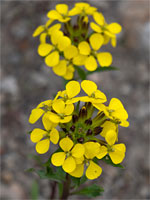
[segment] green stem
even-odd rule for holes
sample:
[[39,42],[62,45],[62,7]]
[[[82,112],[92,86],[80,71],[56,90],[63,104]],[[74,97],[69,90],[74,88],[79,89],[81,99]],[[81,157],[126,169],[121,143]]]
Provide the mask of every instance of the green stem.
[[67,172],[66,174],[66,182],[65,180],[63,184],[63,188],[62,197],[61,195],[60,200],[67,200],[70,193],[70,189],[71,181],[70,176]]

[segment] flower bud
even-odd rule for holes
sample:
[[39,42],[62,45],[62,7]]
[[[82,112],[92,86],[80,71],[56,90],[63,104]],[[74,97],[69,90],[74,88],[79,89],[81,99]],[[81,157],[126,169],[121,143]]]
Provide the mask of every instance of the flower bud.
[[89,128],[86,134],[88,137],[88,135],[92,135],[92,130],[90,129]]
[[75,130],[75,126],[73,124],[70,128],[70,129],[73,133]]
[[79,114],[79,118],[85,118],[87,115],[87,111],[85,106],[83,106],[80,110]]
[[78,120],[78,116],[77,115],[73,115],[72,118],[73,123],[76,123]]
[[85,119],[85,124],[90,125],[92,125],[92,121],[91,118],[86,120]]
[[82,138],[78,138],[77,140],[79,143],[83,143],[84,142],[84,138],[80,137]]
[[94,134],[97,135],[100,133],[102,133],[100,132],[104,129],[102,127],[98,126],[99,127],[95,127],[94,130]]

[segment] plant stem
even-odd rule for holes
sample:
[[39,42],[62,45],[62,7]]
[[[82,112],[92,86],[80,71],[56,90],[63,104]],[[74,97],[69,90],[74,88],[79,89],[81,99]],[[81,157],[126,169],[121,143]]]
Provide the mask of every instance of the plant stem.
[[62,197],[61,195],[60,200],[67,200],[69,195],[71,181],[70,177],[68,173],[66,173],[66,180],[63,184],[63,188]]
[[51,185],[51,191],[50,200],[56,199],[55,198],[56,189],[57,183],[56,182],[52,182]]

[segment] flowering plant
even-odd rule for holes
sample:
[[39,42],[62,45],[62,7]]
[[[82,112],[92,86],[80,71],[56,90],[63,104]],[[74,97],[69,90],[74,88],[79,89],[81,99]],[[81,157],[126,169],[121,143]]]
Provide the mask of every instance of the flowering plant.
[[[39,174],[41,178],[48,178],[58,183],[60,199],[67,199],[69,195],[78,194],[86,195],[92,197],[100,195],[103,190],[101,187],[95,184],[91,186],[80,189],[77,188],[88,180],[98,179],[102,172],[102,167],[100,167],[102,161],[115,167],[123,167],[121,163],[125,157],[126,147],[124,143],[118,143],[119,139],[118,126],[129,127],[128,114],[120,100],[116,98],[111,99],[109,105],[105,105],[107,98],[105,94],[99,90],[95,82],[86,79],[88,74],[97,71],[108,69],[116,69],[110,66],[112,62],[112,55],[108,52],[101,52],[101,47],[111,42],[112,46],[116,47],[116,36],[121,30],[121,26],[117,23],[107,24],[102,13],[99,13],[95,7],[91,7],[88,3],[76,3],[74,8],[68,10],[67,4],[60,4],[56,5],[56,10],[49,11],[47,15],[50,18],[45,25],[39,26],[32,35],[35,37],[40,35],[40,43],[38,47],[38,54],[43,57],[47,66],[51,67],[55,74],[62,77],[68,81],[65,86],[65,90],[58,91],[54,99],[49,99],[40,103],[37,107],[32,110],[28,121],[32,124],[36,123],[40,118],[42,119],[43,129],[39,128],[34,128],[30,133],[30,139],[35,145],[36,152],[39,154],[45,154],[52,149],[47,162],[42,164],[42,170],[31,169]],[[75,25],[72,21],[73,16],[77,16]],[[89,22],[89,16],[93,16],[94,22]],[[87,95],[82,95],[81,88],[85,93]],[[86,69],[86,71],[82,69],[83,65]],[[74,74],[76,70],[78,75]],[[90,33],[89,26],[92,30]],[[55,23],[57,21],[60,23]]]

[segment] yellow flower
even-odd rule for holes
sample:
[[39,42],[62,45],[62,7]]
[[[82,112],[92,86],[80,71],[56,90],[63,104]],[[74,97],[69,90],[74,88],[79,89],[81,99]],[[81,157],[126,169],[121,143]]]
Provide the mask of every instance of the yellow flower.
[[[106,67],[111,65],[112,61],[112,55],[110,53],[106,52],[97,52],[103,44],[104,38],[103,40],[103,36],[98,33],[95,33],[89,38],[90,46],[88,42],[84,41],[79,43],[78,47],[79,49],[80,54],[86,56],[85,63],[84,62],[85,68],[89,71],[93,71],[97,69],[97,63],[96,59],[97,59],[99,63],[103,68],[104,66]],[[92,50],[90,47],[91,44]]]
[[45,62],[47,66],[52,67],[57,66],[59,63],[60,57],[59,52],[61,52],[65,50],[65,48],[71,44],[71,39],[66,36],[64,36],[62,31],[56,30],[52,32],[51,37],[51,42],[52,44],[45,43],[41,43],[38,48],[38,52],[40,56],[44,56],[45,58]]
[[84,162],[82,160],[82,163],[78,164],[75,169],[75,170],[70,173],[69,174],[75,177],[79,177],[78,178],[82,176],[84,171],[84,163],[87,166],[86,172],[85,174],[88,179],[92,180],[97,178],[101,175],[102,171],[101,167],[92,161],[93,158],[99,154],[100,148],[100,144],[95,142],[87,142],[83,144],[85,149],[85,158]]
[[80,100],[76,98],[73,98],[80,93],[80,85],[78,81],[69,81],[66,85],[66,90],[62,91],[61,93],[60,91],[60,95],[63,99],[66,104],[71,104],[76,102]]
[[52,106],[53,110],[57,113],[51,112],[49,114],[49,119],[54,123],[65,123],[69,122],[72,118],[72,117],[71,113],[72,114],[74,110],[74,106],[73,104],[69,104],[65,105],[64,101],[60,99],[59,99],[55,101],[54,102]]
[[58,166],[62,166],[63,170],[68,173],[69,173],[75,170],[77,164],[76,163],[76,159],[78,159],[84,155],[84,146],[82,144],[78,144],[74,145],[72,140],[68,138],[63,138],[60,142],[59,144],[61,148],[64,152],[58,152],[53,154],[51,160],[53,165]]
[[73,78],[73,75],[75,70],[73,66],[73,58],[78,54],[78,50],[74,45],[70,45],[65,48],[63,54],[64,52],[64,58],[66,58],[62,60],[57,64],[59,65],[54,66],[53,69],[54,73],[58,75],[58,76],[62,76],[66,79],[68,80]]
[[[52,105],[52,100],[47,100],[45,101],[40,103],[37,107],[33,109],[30,115],[29,119],[29,123],[34,124],[45,112],[46,114],[46,110],[50,110]],[[43,109],[44,108],[46,109]]]
[[77,14],[79,14],[83,16],[87,15],[91,15],[98,9],[94,7],[91,7],[88,3],[84,3],[80,2],[81,3],[76,3],[74,8],[73,9],[69,11],[69,16],[79,15]]
[[45,130],[39,129],[40,128],[35,128],[31,133],[30,138],[33,143],[36,143],[36,148],[35,146],[37,153],[42,154],[46,153],[49,150],[50,144],[51,141],[53,144],[57,144],[59,139],[59,132],[53,127],[56,127],[56,124],[54,124],[50,121],[49,121],[47,117],[43,117],[43,123]]
[[91,28],[95,31],[95,32],[100,33],[104,36],[104,44],[106,44],[110,41],[108,40],[111,39],[111,43],[114,48],[116,45],[116,34],[120,33],[122,28],[121,27],[118,23],[114,23],[108,24],[106,23],[103,15],[101,14],[103,13],[95,12],[94,11],[93,17],[95,21],[98,24],[96,24],[93,22],[90,23]]
[[51,19],[60,21],[61,22],[66,22],[70,20],[69,14],[68,11],[68,5],[64,4],[57,4],[56,6],[56,10],[52,10],[48,12],[47,16]]
[[113,130],[117,132],[118,126],[118,125],[110,121],[105,121],[107,122],[103,122],[105,123],[100,126],[103,128],[101,132],[100,133],[101,136],[104,137],[106,136],[106,134],[109,130]]
[[117,135],[115,131],[114,130],[110,130],[106,133],[105,140],[106,140],[108,144],[106,148],[106,146],[101,146],[100,151],[100,152],[97,156],[98,159],[100,159],[104,157],[108,153],[111,159],[114,164],[118,164],[122,162],[125,156],[126,148],[124,144],[115,144],[116,138],[117,140]]
[[102,93],[99,89],[98,91],[97,86],[93,81],[87,80],[85,80],[81,82],[81,86],[84,91],[88,96],[79,97],[79,100],[85,102],[98,103],[102,103],[107,101],[107,99],[104,93]]
[[97,109],[104,112],[107,117],[114,121],[114,122],[119,124],[120,126],[127,127],[129,126],[129,122],[127,121],[128,117],[128,114],[124,107],[119,99],[115,98],[112,98],[109,104],[109,106],[106,106],[102,104],[93,104]]

